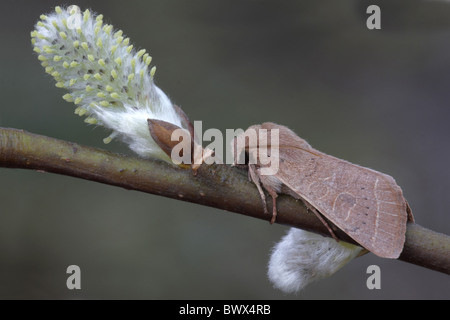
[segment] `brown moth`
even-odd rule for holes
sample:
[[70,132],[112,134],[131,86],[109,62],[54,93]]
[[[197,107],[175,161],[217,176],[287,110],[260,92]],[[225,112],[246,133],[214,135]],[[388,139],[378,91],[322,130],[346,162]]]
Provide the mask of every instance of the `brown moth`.
[[[279,139],[278,150],[278,172],[272,175],[262,175],[261,171],[265,166],[256,158],[255,164],[248,164],[249,177],[257,186],[266,212],[267,212],[264,189],[270,194],[273,200],[272,224],[276,217],[276,199],[278,194],[285,193],[303,201],[325,224],[334,237],[333,232],[321,215],[328,219],[363,247],[381,257],[388,258],[398,258],[403,249],[405,240],[406,224],[408,220],[414,221],[408,204],[403,196],[402,191],[391,176],[363,167],[348,162],[323,153],[314,149],[306,142],[285,126],[267,122],[260,125],[255,125],[248,128],[245,133],[235,138],[234,143],[234,159],[243,152],[250,156],[261,147],[258,138],[256,143],[244,138],[252,131],[256,131],[259,139],[261,132],[266,132],[270,137],[272,130],[278,130]],[[238,139],[246,139],[238,145]]]

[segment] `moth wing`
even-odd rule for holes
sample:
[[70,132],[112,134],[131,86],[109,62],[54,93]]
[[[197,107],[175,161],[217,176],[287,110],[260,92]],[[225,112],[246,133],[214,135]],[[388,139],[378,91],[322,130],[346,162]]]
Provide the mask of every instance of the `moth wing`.
[[403,249],[405,238],[407,215],[407,203],[403,196],[402,191],[391,176],[338,159],[320,152],[310,147],[310,151],[318,155],[314,155],[294,148],[280,148],[280,159],[284,159],[277,174],[277,178],[296,194],[314,207],[322,214],[362,246],[381,257],[388,258],[398,258]]

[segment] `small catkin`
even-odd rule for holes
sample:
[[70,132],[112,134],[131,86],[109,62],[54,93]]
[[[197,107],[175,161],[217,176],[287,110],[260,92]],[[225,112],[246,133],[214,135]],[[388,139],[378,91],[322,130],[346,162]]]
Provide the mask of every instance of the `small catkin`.
[[275,287],[287,293],[294,293],[300,291],[311,282],[329,277],[357,256],[361,252],[362,248],[345,242],[338,242],[333,239],[292,227],[285,236],[274,247],[272,251],[268,266],[268,277]]

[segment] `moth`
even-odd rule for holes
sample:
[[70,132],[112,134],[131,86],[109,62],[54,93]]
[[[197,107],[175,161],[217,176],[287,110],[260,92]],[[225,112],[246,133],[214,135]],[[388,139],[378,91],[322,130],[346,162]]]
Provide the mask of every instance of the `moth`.
[[[333,237],[334,233],[324,218],[329,220],[363,247],[381,257],[388,258],[398,258],[404,247],[407,220],[414,221],[411,210],[400,188],[392,177],[386,174],[339,159],[321,152],[313,148],[304,140],[287,127],[273,123],[267,122],[262,124],[249,127],[245,132],[234,139],[233,143],[235,163],[238,156],[245,152],[247,159],[254,159],[254,164],[249,161],[248,168],[249,178],[258,188],[265,212],[267,212],[265,189],[272,198],[272,224],[277,216],[276,201],[278,194],[284,193],[301,200],[305,203],[308,209],[315,213],[327,227]],[[271,141],[270,137],[276,130],[278,134],[278,152],[277,156],[278,168],[276,173],[269,175],[263,175],[261,171],[270,164],[260,162],[258,154],[259,149],[268,146],[260,144],[260,137],[267,134],[267,141]],[[252,141],[247,138],[251,132],[256,132],[258,139]],[[271,150],[275,146],[272,141]]]

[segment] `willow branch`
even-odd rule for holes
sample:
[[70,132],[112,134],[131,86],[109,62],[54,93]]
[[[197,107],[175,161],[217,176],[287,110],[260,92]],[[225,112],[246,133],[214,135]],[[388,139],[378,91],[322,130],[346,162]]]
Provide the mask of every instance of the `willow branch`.
[[[182,169],[163,162],[130,157],[76,144],[15,129],[0,128],[0,167],[31,169],[61,174],[94,181],[102,183],[204,205],[269,221],[271,217],[264,213],[256,187],[249,181],[245,170],[224,165],[202,165],[195,177],[190,169]],[[450,237],[427,229],[417,224],[408,223],[405,247],[399,259],[450,275]],[[299,228],[329,236],[327,229],[314,215],[308,211],[303,203],[288,196],[280,196],[278,200],[278,208],[277,223]],[[340,239],[355,243],[347,235],[333,226],[336,234]]]

